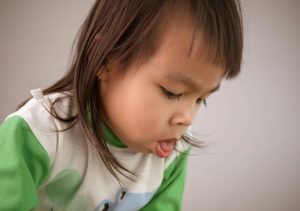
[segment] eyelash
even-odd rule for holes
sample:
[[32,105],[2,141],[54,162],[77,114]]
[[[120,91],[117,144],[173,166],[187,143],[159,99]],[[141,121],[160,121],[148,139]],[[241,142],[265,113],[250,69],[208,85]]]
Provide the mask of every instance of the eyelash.
[[[170,91],[163,87],[161,87],[161,89],[163,93],[168,99],[172,100],[177,99],[175,100],[179,100],[179,98],[183,95],[181,94],[176,94]],[[207,107],[207,103],[205,99],[198,98],[196,102],[196,103],[200,105],[201,103],[202,102],[205,107]]]

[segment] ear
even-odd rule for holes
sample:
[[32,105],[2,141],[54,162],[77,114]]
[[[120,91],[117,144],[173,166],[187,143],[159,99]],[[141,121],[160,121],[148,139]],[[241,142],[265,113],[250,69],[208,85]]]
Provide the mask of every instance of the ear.
[[98,77],[100,81],[107,81],[109,78],[110,73],[109,75],[109,69],[104,65],[103,64],[99,70],[98,69],[97,77]]

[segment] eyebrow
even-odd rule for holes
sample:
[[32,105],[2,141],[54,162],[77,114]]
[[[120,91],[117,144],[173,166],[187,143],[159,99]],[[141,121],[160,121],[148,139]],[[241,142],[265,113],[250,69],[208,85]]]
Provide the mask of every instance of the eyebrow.
[[[201,86],[200,86],[191,78],[185,75],[181,74],[171,74],[173,75],[168,75],[168,78],[172,80],[183,84],[195,90],[199,89],[202,90]],[[210,94],[219,90],[220,88],[220,84],[218,84],[218,85],[210,90],[204,95],[209,94]]]

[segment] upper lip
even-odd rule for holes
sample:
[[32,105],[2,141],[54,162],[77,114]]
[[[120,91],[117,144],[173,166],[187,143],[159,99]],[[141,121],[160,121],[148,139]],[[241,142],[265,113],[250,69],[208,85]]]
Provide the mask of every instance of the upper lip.
[[180,139],[174,137],[173,138],[169,138],[161,140],[158,141],[172,142],[176,142]]

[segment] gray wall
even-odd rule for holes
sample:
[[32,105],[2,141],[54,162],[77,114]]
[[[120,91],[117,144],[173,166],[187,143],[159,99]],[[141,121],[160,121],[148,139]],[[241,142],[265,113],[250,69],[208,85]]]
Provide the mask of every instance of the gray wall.
[[[300,61],[300,29],[299,25],[300,15],[300,0],[242,0],[245,18],[245,54],[242,74],[238,79],[224,82],[220,91],[210,98],[207,109],[201,110],[192,128],[208,143],[208,148],[194,151],[190,161],[188,178],[183,206],[183,210],[192,211],[204,210],[209,211],[295,211],[300,210],[300,102],[299,98],[300,86],[300,75],[299,71]],[[81,23],[93,1],[65,0],[61,1],[19,0],[0,0],[0,97],[1,101],[0,122],[13,110],[17,104],[28,95],[30,89],[46,86],[60,77],[66,68],[73,39]]]

